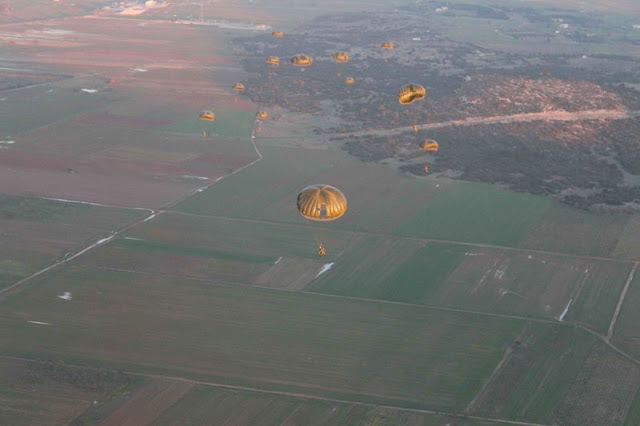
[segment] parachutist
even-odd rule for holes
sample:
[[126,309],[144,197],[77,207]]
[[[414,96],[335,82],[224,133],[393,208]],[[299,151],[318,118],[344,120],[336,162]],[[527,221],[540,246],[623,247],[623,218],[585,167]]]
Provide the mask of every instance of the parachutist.
[[321,256],[325,255],[325,250],[323,246],[321,245],[319,245],[319,248],[318,255]]

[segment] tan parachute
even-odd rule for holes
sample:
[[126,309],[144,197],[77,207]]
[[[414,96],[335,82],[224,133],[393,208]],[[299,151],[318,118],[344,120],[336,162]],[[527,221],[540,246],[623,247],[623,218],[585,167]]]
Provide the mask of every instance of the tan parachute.
[[420,147],[422,150],[431,151],[438,151],[439,145],[436,141],[431,139],[424,140],[426,141],[421,142]]
[[234,83],[233,89],[240,91],[244,91],[245,90],[245,86],[241,83],[236,83],[235,85]]
[[381,48],[386,49],[392,49],[394,48],[394,44],[391,42],[384,42],[381,44]]
[[272,36],[277,37],[283,37],[283,32],[281,31],[274,31],[273,33],[272,31]]
[[409,104],[416,100],[424,98],[426,94],[425,88],[417,84],[410,84],[405,86],[400,89],[398,95],[398,99],[401,104]]
[[333,59],[337,62],[348,62],[349,60],[349,55],[345,52],[338,52],[333,55]]
[[347,199],[341,191],[333,186],[321,184],[317,184],[304,188],[299,194],[297,198],[297,207],[300,213],[307,219],[319,221],[332,221],[342,216],[345,212],[347,208]]
[[304,54],[303,54],[292,57],[290,60],[293,65],[305,67],[310,65],[314,62],[313,61],[312,57]]
[[354,78],[350,77],[346,77],[348,78],[345,78],[345,83],[348,84],[354,84],[355,81]]
[[199,118],[203,120],[214,121],[215,119],[215,115],[213,112],[209,111],[202,111],[199,116]]
[[266,119],[268,117],[268,113],[265,111],[261,111],[257,113],[256,117],[259,119]]
[[265,62],[276,65],[278,65],[280,64],[280,60],[278,57],[274,56],[268,56]]

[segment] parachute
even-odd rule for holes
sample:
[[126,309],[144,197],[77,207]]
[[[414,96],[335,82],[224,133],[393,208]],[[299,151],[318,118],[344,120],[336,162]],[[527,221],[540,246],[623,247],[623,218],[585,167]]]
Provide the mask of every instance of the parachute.
[[427,139],[420,144],[420,148],[423,150],[430,151],[438,151],[439,145],[435,140]]
[[338,189],[330,185],[318,184],[304,188],[299,194],[297,198],[297,207],[300,213],[307,219],[319,221],[332,221],[342,216],[345,212],[347,208],[347,200],[343,193]]
[[428,167],[426,164],[424,167],[424,172],[427,173],[428,173]]
[[425,88],[417,84],[410,84],[401,88],[398,94],[398,99],[401,104],[409,104],[416,100],[424,98],[426,94]]
[[272,31],[272,36],[277,37],[283,37],[283,32],[281,31],[274,31],[273,33]]
[[278,65],[280,64],[280,60],[278,57],[274,56],[269,56],[266,58],[266,62],[271,64]]
[[244,85],[240,83],[236,83],[235,85],[234,83],[233,89],[240,91],[244,91],[245,90],[245,86]]
[[355,81],[354,78],[350,77],[346,77],[348,78],[345,78],[345,83],[348,84],[354,84]]
[[311,65],[313,62],[312,56],[311,58],[310,56],[303,54],[292,57],[290,60],[293,65],[305,67]]
[[392,49],[394,48],[394,44],[391,42],[384,42],[381,44],[381,48],[386,49]]
[[213,112],[209,111],[202,111],[199,116],[199,118],[203,120],[214,121],[215,119],[215,115]]
[[349,56],[347,53],[343,52],[338,52],[333,55],[333,59],[337,62],[348,62],[349,60]]
[[256,117],[259,119],[266,119],[268,116],[267,112],[263,111],[261,111],[257,113]]

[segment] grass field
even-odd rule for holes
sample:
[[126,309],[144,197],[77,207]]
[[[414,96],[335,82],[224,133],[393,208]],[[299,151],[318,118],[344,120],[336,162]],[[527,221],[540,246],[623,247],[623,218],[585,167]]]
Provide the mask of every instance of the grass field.
[[[246,287],[207,284],[182,278],[172,278],[78,268],[66,268],[33,281],[26,290],[10,298],[0,309],[0,352],[39,358],[52,357],[51,349],[68,361],[87,363],[106,362],[133,371],[184,376],[205,380],[364,401],[381,402],[403,406],[460,410],[475,394],[525,324],[521,321],[395,305]],[[73,293],[73,300],[60,300],[55,297],[62,291]],[[50,323],[50,326],[31,324],[30,320]]]
[[640,322],[640,314],[637,308],[640,303],[640,274],[636,271],[628,289],[615,326],[613,337],[613,341],[620,345],[626,351],[636,357],[640,356],[640,327],[637,326]]
[[448,239],[457,241],[478,242],[514,246],[520,242],[549,207],[551,202],[548,198],[510,192],[488,185],[460,183],[453,186],[433,199],[397,229],[398,234],[403,235],[437,239]]
[[87,244],[94,242],[116,229],[143,217],[145,211],[136,211],[74,203],[70,203],[27,197],[19,197],[0,194],[0,264],[0,288],[10,285]]
[[159,130],[175,133],[200,134],[205,130],[208,135],[226,138],[233,138],[246,139],[250,138],[253,125],[255,118],[256,110],[252,110],[216,109],[214,107],[215,121],[205,121],[200,119],[196,113],[191,116],[178,121]]
[[471,407],[471,412],[479,415],[553,424],[617,424],[621,423],[640,383],[640,370],[637,366],[620,356],[609,351],[585,332],[566,327],[536,325],[526,328],[507,354],[503,363]]

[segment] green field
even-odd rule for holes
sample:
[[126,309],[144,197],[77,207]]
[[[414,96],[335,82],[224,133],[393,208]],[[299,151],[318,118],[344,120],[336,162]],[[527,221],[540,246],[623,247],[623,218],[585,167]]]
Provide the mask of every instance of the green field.
[[[224,383],[409,407],[461,410],[478,390],[526,322],[470,314],[436,311],[428,309],[231,285],[218,285],[185,279],[87,269],[63,268],[32,281],[26,290],[10,298],[0,309],[0,349],[2,353],[38,358],[51,358],[49,348],[56,348],[56,354],[69,362],[91,364],[106,362],[130,371],[174,375]],[[61,290],[71,292],[73,300],[55,299]],[[51,326],[32,324],[26,321],[47,322]]]
[[31,197],[23,197],[0,194],[0,267],[0,289],[13,284],[23,278],[77,250],[106,236],[113,230],[143,217],[146,212],[83,204],[62,202]]
[[637,308],[640,303],[640,273],[636,270],[627,292],[616,323],[612,340],[622,348],[633,356],[640,356],[640,327],[637,325],[640,324],[640,313]]

